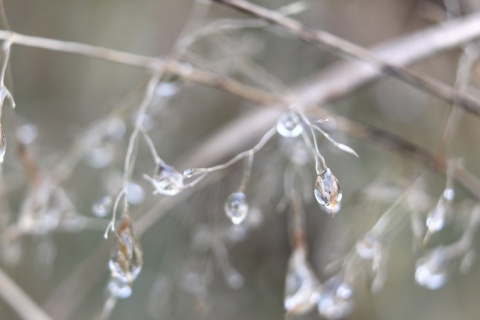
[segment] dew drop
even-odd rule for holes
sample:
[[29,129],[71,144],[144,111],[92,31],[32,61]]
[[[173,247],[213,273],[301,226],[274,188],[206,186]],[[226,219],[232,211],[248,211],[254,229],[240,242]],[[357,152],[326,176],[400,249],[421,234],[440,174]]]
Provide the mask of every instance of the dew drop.
[[129,284],[126,283],[117,278],[112,278],[108,284],[108,289],[111,295],[117,298],[124,299],[130,297],[132,293],[132,290]]
[[317,201],[329,214],[333,214],[337,213],[340,209],[340,204],[342,197],[342,191],[337,178],[332,174],[329,168],[326,168],[326,170],[319,174],[317,177],[315,185],[314,194]]
[[446,188],[443,193],[443,198],[448,201],[453,201],[455,197],[455,193],[454,189],[450,188]]
[[423,257],[417,260],[416,266],[415,277],[416,282],[421,285],[431,290],[435,290],[441,288],[445,284],[448,279],[447,268],[446,264],[445,249],[442,247],[438,247]]
[[285,112],[280,118],[277,123],[276,127],[277,131],[281,136],[289,138],[298,137],[303,131],[303,127],[300,118],[297,113],[293,112]]
[[357,255],[363,259],[367,260],[371,260],[372,259],[377,255],[379,254],[380,248],[380,244],[377,237],[375,235],[371,233],[367,233],[364,237],[364,238],[358,241],[357,240],[356,247],[355,245]]
[[328,319],[340,319],[350,314],[353,308],[353,298],[352,300],[353,289],[338,276],[334,276],[325,283],[322,289],[318,303],[318,310],[321,315]]
[[177,194],[182,191],[184,186],[183,175],[178,172],[175,168],[168,165],[164,163],[160,163],[157,167],[154,174],[153,178],[149,179],[153,185],[155,189],[155,193],[172,196]]
[[25,145],[27,145],[33,143],[36,139],[38,135],[38,130],[36,126],[31,124],[25,124],[17,128],[16,135],[16,136],[19,142]]
[[304,314],[311,310],[317,302],[319,297],[319,282],[312,269],[306,260],[306,254],[304,249],[297,249],[290,256],[286,278],[284,302],[284,307],[288,314]]
[[105,144],[105,145],[92,148],[87,154],[87,162],[90,167],[98,169],[103,168],[109,165],[113,161],[115,153],[114,146],[110,144]]
[[439,201],[435,208],[432,209],[429,213],[426,220],[426,225],[428,229],[431,233],[437,232],[443,229],[445,225],[445,218],[446,210],[445,205],[443,201]]
[[126,189],[126,195],[128,203],[133,205],[137,205],[143,202],[145,194],[144,193],[143,189],[139,184],[135,183],[131,182],[133,183],[129,183]]
[[103,217],[107,216],[111,209],[113,202],[112,203],[112,198],[109,196],[103,196],[99,198],[92,204],[92,211],[95,216],[99,217]]
[[134,236],[130,219],[126,216],[123,216],[121,224],[116,232],[111,257],[109,263],[109,268],[111,272],[112,278],[126,284],[131,284],[136,279],[140,272],[143,264],[141,247],[139,242]]
[[226,272],[225,277],[227,282],[230,288],[235,289],[239,289],[243,287],[244,283],[244,279],[242,275],[236,270],[232,268],[231,268]]
[[230,219],[233,224],[237,225],[243,222],[247,216],[248,212],[248,205],[245,194],[242,192],[234,192],[225,200],[224,208],[226,216]]
[[171,97],[175,95],[179,92],[181,85],[182,82],[180,77],[176,75],[166,75],[168,76],[164,76],[157,86],[155,90],[155,92],[158,96],[163,97]]
[[106,130],[106,135],[110,138],[114,140],[119,141],[124,137],[126,130],[125,122],[121,119],[117,117],[113,117],[115,118],[110,119],[107,125]]

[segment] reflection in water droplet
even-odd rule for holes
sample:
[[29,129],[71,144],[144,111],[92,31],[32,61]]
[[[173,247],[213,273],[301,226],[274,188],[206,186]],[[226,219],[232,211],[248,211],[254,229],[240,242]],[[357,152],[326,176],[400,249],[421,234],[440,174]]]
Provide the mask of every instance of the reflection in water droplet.
[[96,217],[103,217],[107,216],[111,209],[113,202],[111,197],[109,196],[103,196],[99,198],[92,204],[92,211]]
[[146,176],[144,177],[151,182],[155,189],[154,193],[157,194],[169,195],[172,196],[177,194],[183,190],[184,186],[183,175],[178,172],[175,168],[168,165],[164,163],[160,163],[155,170],[155,174],[151,177]]
[[316,181],[314,191],[315,197],[317,201],[329,214],[333,214],[337,213],[340,209],[342,197],[342,191],[337,178],[332,174],[329,168],[326,168],[326,170],[319,174]]
[[247,216],[248,212],[248,205],[245,194],[242,192],[234,192],[225,200],[224,208],[226,216],[230,219],[233,224],[239,224],[243,222]]
[[297,113],[293,112],[285,112],[280,118],[277,123],[277,131],[281,136],[289,138],[298,137],[303,131],[303,127],[300,118]]
[[352,300],[353,289],[338,276],[334,276],[325,283],[322,289],[318,303],[318,310],[321,315],[328,319],[340,319],[350,314],[353,308],[353,298]]
[[446,262],[445,251],[443,247],[438,247],[427,254],[423,257],[419,259],[416,264],[415,279],[417,283],[431,290],[435,290],[441,288],[445,284],[448,279],[447,260]]

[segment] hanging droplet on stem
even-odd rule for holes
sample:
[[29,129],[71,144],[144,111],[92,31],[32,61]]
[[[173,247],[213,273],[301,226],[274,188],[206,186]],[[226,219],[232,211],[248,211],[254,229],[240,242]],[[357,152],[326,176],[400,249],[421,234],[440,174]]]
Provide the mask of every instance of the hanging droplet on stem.
[[142,252],[140,244],[134,235],[130,218],[125,214],[118,229],[115,233],[115,237],[109,266],[111,273],[112,281],[109,285],[112,294],[116,294],[112,290],[118,293],[117,298],[123,298],[129,296],[124,292],[128,291],[125,286],[131,287],[132,282],[137,278],[141,270],[143,263]]
[[315,197],[317,201],[329,214],[333,214],[337,213],[340,209],[342,196],[342,191],[338,180],[331,172],[329,168],[326,168],[323,172],[318,175],[316,180],[314,192]]
[[307,313],[314,307],[318,300],[319,296],[319,288],[320,284],[312,269],[306,260],[304,248],[299,248],[292,252],[289,260],[286,278],[284,305],[287,314],[295,314],[297,315]]
[[169,195],[172,196],[177,194],[183,190],[184,186],[183,175],[178,172],[175,168],[166,164],[162,162],[158,164],[153,177],[150,177],[144,174],[144,178],[151,182],[155,189],[154,193],[157,194]]
[[438,203],[429,213],[426,220],[426,225],[428,229],[429,232],[434,233],[439,231],[443,229],[445,225],[446,211],[445,202],[441,199]]
[[280,118],[277,123],[276,129],[279,134],[284,137],[291,138],[298,137],[303,131],[303,127],[300,118],[297,113],[293,112],[285,112]]
[[374,234],[369,232],[363,238],[358,241],[357,240],[356,247],[355,245],[357,255],[363,259],[368,260],[374,259],[374,257],[378,255],[380,253],[381,247],[379,240]]
[[248,205],[245,194],[242,192],[234,192],[225,200],[224,208],[226,216],[230,219],[232,223],[237,225],[242,223],[247,216],[248,212]]

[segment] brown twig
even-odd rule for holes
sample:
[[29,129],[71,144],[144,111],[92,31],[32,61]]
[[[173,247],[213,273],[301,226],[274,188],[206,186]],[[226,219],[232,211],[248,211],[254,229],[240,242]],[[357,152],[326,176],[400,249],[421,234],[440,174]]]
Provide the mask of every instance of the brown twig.
[[[421,75],[409,69],[382,59],[377,57],[370,51],[357,45],[324,31],[312,29],[291,18],[285,16],[279,13],[253,4],[243,0],[213,0],[213,1],[227,5],[235,9],[257,17],[286,29],[297,36],[304,41],[321,46],[337,54],[353,58],[365,62],[379,70],[385,74],[393,76],[413,86],[459,106],[476,115],[480,115],[480,101],[470,96],[462,94],[453,88],[439,81],[427,76]],[[477,33],[480,29],[480,16],[478,14],[464,31]]]

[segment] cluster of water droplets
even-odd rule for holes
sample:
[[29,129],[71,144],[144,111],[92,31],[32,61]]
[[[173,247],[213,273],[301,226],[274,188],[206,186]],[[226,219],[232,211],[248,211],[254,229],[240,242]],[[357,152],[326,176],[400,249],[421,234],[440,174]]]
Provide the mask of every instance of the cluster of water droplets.
[[318,310],[321,315],[328,319],[333,320],[342,318],[350,314],[353,309],[354,304],[353,297],[353,288],[339,276],[334,276],[327,281],[322,287],[321,293],[318,302]]
[[130,218],[125,214],[117,231],[116,231],[110,260],[108,265],[111,272],[111,279],[108,285],[108,289],[112,295],[118,298],[126,298],[130,296],[132,291],[131,289],[132,283],[138,276],[141,270],[143,263],[142,252],[140,244],[134,235]]
[[427,253],[427,254],[419,259],[416,264],[415,277],[416,282],[421,285],[431,290],[435,290],[441,288],[445,284],[448,279],[448,260],[446,256],[445,248],[440,246]]
[[154,173],[152,177],[145,175],[144,177],[151,182],[154,188],[154,194],[159,194],[171,196],[175,195],[181,192],[184,188],[184,184],[183,175],[177,171],[174,167],[170,166],[163,162],[160,162],[157,166]]
[[327,168],[318,175],[315,183],[314,192],[315,197],[317,201],[326,212],[333,215],[339,211],[341,207],[342,191],[338,179],[334,176],[329,168]]
[[233,193],[229,195],[225,201],[224,206],[224,210],[226,215],[230,220],[233,224],[238,225],[242,223],[246,218],[248,214],[249,208],[246,198],[245,194],[240,191]]

